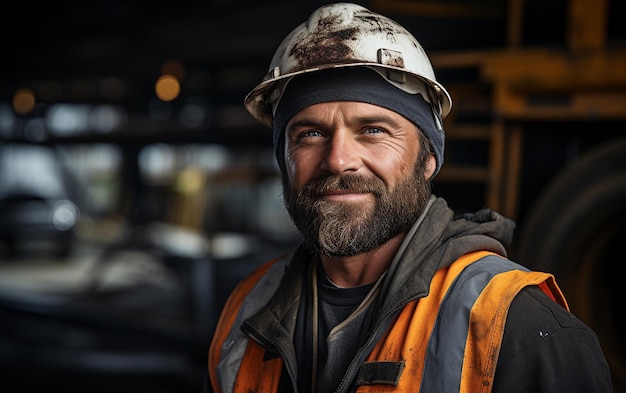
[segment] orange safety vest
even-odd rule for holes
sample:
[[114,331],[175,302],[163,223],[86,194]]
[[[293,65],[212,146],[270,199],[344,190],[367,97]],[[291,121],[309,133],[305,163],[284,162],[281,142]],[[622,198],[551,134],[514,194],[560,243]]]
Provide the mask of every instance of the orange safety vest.
[[[491,392],[508,310],[513,298],[525,287],[535,285],[565,308],[569,309],[565,299],[551,274],[531,271],[491,252],[473,252],[463,256],[447,267],[439,269],[432,279],[428,296],[408,303],[371,352],[361,367],[355,381],[358,393],[379,392],[405,392],[428,391],[474,393]],[[277,392],[283,365],[281,357],[264,360],[265,349],[252,340],[248,340],[239,364],[229,361],[229,366],[238,368],[235,381],[230,384],[235,392]],[[222,357],[223,346],[245,297],[271,266],[270,262],[242,282],[226,304],[211,346],[209,358],[209,372],[214,392],[221,392],[216,369]]]

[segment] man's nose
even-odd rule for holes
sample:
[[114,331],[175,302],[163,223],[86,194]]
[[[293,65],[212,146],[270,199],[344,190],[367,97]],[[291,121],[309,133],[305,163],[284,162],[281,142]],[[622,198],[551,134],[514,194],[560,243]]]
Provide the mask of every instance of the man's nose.
[[357,170],[361,161],[359,157],[360,151],[360,147],[358,143],[350,133],[335,133],[331,138],[324,152],[325,156],[322,161],[321,165],[323,170],[336,174]]

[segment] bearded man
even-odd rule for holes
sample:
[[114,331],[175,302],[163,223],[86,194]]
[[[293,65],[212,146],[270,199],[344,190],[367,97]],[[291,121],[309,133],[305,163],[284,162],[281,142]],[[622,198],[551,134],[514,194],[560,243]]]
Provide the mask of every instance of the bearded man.
[[552,274],[529,270],[506,258],[506,246],[511,239],[514,222],[489,209],[456,218],[444,199],[432,194],[431,183],[443,164],[445,135],[442,120],[451,109],[451,97],[435,78],[430,62],[416,39],[398,23],[355,4],[341,3],[321,7],[287,36],[274,55],[267,76],[245,99],[246,108],[257,120],[273,129],[275,153],[282,174],[285,205],[304,241],[296,249],[265,264],[242,281],[232,293],[223,309],[209,352],[207,392],[612,392],[610,370],[594,332],[570,312]]

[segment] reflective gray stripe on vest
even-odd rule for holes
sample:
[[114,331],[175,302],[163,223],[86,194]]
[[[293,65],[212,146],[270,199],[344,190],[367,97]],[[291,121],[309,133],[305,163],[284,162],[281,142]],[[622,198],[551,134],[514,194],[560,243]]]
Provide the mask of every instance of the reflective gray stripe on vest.
[[458,392],[460,388],[461,376],[466,341],[469,329],[469,320],[471,308],[485,287],[496,274],[512,270],[529,271],[524,267],[501,257],[491,255],[482,258],[466,267],[457,277],[451,285],[442,301],[428,345],[426,353],[421,390],[423,392]]
[[260,308],[266,304],[273,295],[279,285],[285,271],[285,267],[290,261],[293,255],[290,254],[273,264],[266,273],[255,285],[246,297],[241,306],[229,334],[222,345],[222,349],[220,361],[217,366],[216,371],[220,386],[221,392],[232,392],[234,389],[234,384],[248,341],[248,336],[243,333],[240,328],[244,321],[257,312]]

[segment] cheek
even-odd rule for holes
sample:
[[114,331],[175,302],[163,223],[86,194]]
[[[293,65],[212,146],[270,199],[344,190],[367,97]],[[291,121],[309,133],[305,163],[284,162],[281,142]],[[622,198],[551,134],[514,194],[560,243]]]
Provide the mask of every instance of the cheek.
[[371,171],[386,183],[388,187],[394,187],[399,181],[407,176],[412,175],[417,158],[417,154],[412,154],[406,151],[399,153],[394,150],[393,154],[383,154],[371,155],[368,165]]
[[292,187],[299,189],[314,176],[318,164],[314,155],[308,155],[301,152],[296,152],[287,156],[285,160],[287,175],[289,181]]

